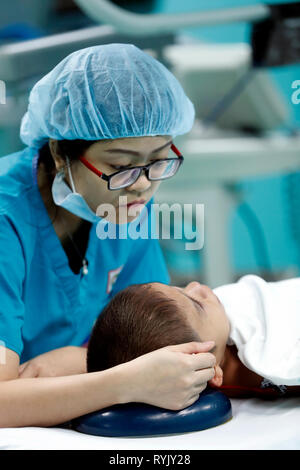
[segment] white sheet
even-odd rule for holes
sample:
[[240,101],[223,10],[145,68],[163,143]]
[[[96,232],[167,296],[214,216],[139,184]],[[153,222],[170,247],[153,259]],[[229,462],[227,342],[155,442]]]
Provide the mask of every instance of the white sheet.
[[300,298],[300,277],[276,282],[268,282],[255,275],[245,275],[236,283],[218,287],[214,291],[224,307],[230,323],[229,344],[235,344],[238,351],[238,357],[245,366],[252,371],[277,385],[294,386],[300,386],[300,316],[299,312]]
[[71,430],[56,428],[45,428],[33,427],[0,429],[0,449],[21,450],[54,450],[59,449],[71,450],[75,449],[84,450],[177,450],[300,450],[300,398],[283,398],[270,401],[264,401],[260,399],[231,399],[233,414],[233,418],[223,425],[202,431],[183,434],[143,438],[111,438],[86,435]]

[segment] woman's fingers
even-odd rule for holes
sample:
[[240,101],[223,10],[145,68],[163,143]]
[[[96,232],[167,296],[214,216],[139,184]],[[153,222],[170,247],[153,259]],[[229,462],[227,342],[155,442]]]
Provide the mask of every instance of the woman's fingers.
[[[196,402],[199,398],[201,394],[207,387],[207,382],[212,379],[215,373],[215,369],[210,368],[212,369],[207,369],[200,372],[196,371],[197,377],[193,392],[191,392],[191,395],[187,403],[187,406],[189,406]],[[207,380],[204,383],[203,380]]]
[[204,343],[194,341],[192,342],[175,345],[169,346],[167,348],[175,352],[180,352],[190,354],[194,354],[207,352],[212,349],[215,345],[215,341],[202,342]]
[[207,386],[206,385],[206,383],[212,379],[215,375],[215,368],[206,368],[208,369],[204,369],[195,372],[194,381],[194,386],[197,390],[203,385]]
[[208,352],[204,353],[200,353],[196,354],[190,356],[189,360],[191,364],[191,368],[196,371],[203,369],[211,368],[215,366],[216,362],[216,357],[212,354]]
[[189,363],[192,370],[199,370],[214,367],[216,363],[216,359],[215,355],[209,352],[215,345],[215,341],[209,341],[205,343],[195,342],[185,343],[178,345],[167,346],[167,349],[173,352],[179,352],[187,354],[186,356],[188,365]]
[[205,389],[207,385],[208,384],[202,384],[198,391],[190,396],[189,400],[187,400],[186,407],[190,406],[194,403],[199,399],[200,395]]

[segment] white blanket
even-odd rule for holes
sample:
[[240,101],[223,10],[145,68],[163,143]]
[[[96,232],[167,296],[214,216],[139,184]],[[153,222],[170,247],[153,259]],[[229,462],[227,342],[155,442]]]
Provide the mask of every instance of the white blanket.
[[246,367],[277,385],[300,385],[300,278],[268,283],[259,277],[252,275],[248,275],[241,278],[237,283],[223,286],[213,290],[223,304],[230,323],[230,332],[228,344],[235,344],[238,350],[238,356]]

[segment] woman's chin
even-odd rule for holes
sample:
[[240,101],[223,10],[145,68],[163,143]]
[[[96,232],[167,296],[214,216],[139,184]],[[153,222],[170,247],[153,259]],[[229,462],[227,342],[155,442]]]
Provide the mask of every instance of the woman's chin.
[[135,216],[131,216],[127,215],[127,217],[123,218],[125,217],[120,217],[117,223],[120,225],[127,224],[132,222],[137,219],[137,217],[140,215],[138,214]]

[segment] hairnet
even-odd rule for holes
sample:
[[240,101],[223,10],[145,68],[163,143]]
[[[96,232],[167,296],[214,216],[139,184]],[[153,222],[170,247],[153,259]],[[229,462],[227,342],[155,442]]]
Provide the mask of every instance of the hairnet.
[[61,61],[56,67],[35,84],[30,94],[28,109],[22,120],[20,134],[22,141],[29,146],[39,148],[50,138],[59,140],[68,139],[98,140],[130,137],[163,135],[174,136],[190,132],[194,119],[194,108],[177,79],[165,66],[148,54],[133,45],[127,44],[110,44],[91,47],[74,52]]

